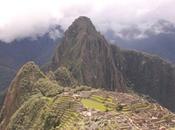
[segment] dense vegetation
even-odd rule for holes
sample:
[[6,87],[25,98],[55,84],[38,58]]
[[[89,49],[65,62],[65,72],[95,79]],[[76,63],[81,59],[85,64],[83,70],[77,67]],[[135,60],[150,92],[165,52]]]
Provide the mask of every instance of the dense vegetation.
[[[158,129],[163,126],[167,128],[171,128],[175,127],[175,123],[172,121],[175,119],[175,115],[170,112],[156,103],[149,102],[142,97],[138,96],[133,93],[124,93],[112,92],[81,85],[79,84],[70,84],[62,86],[60,81],[60,77],[58,81],[53,78],[58,73],[48,72],[53,74],[51,78],[51,76],[47,77],[33,62],[29,62],[22,67],[13,81],[8,91],[1,114],[1,123],[0,128],[3,130],[63,130],[73,130],[96,129],[107,129],[111,130],[116,129],[120,130],[125,129],[132,129],[136,130],[145,129],[147,130],[152,129]],[[66,81],[68,76],[73,75],[64,67],[60,67],[57,71],[63,69],[62,74],[62,78],[61,80]],[[75,78],[71,76],[72,79],[68,81],[71,81]],[[17,106],[15,107],[8,107],[10,106]]]

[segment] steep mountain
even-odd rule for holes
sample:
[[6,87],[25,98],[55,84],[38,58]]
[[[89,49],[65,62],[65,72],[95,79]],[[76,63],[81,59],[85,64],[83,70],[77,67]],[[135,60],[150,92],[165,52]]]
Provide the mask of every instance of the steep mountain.
[[123,66],[123,71],[126,77],[126,78],[133,89],[140,93],[151,96],[153,98],[158,101],[161,105],[165,106],[170,109],[170,110],[175,111],[175,106],[174,102],[175,96],[175,67],[171,64],[156,56],[153,56],[148,54],[144,54],[139,52],[133,51],[122,51],[123,55],[125,59]]
[[51,66],[54,70],[59,67],[62,66],[66,66],[71,71],[75,78],[79,80],[79,82],[84,83],[84,84],[96,87],[101,87],[105,88],[109,90],[117,90],[124,91],[126,86],[123,77],[121,73],[115,65],[113,56],[112,55],[110,46],[102,35],[98,32],[96,30],[89,18],[85,17],[81,17],[77,19],[76,19],[66,32],[62,42],[58,48],[53,58]]
[[[19,107],[22,104],[26,101],[32,92],[34,92],[33,88],[32,90],[33,84],[33,82],[37,81],[40,78],[44,77],[42,73],[40,72],[39,67],[35,65],[35,64],[31,62],[22,67],[17,74],[17,75],[12,82],[10,87],[7,93],[4,103],[4,107],[2,109],[2,113],[1,118],[4,118],[4,121],[2,121],[4,124],[4,126],[8,125],[5,123],[8,122],[11,116]],[[3,128],[4,127],[0,128],[3,129]],[[12,106],[14,107],[11,107]]]
[[[34,62],[28,62],[21,68],[11,83],[6,95],[0,115],[0,130],[60,130],[75,129],[82,130],[86,129],[91,130],[91,129],[128,130],[173,130],[175,127],[175,115],[171,112],[157,103],[157,101],[172,110],[175,110],[174,103],[175,68],[169,63],[157,57],[143,53],[132,51],[122,50],[114,45],[110,45],[100,33],[96,31],[96,30],[89,18],[85,17],[80,17],[75,20],[65,33],[63,40],[56,50],[51,63],[47,66],[49,70],[44,74]],[[145,94],[150,96],[145,96],[141,94]],[[156,100],[151,99],[152,96]]]
[[[37,64],[42,65],[48,62],[52,56],[55,47],[56,47],[60,40],[60,36],[57,31],[58,31],[61,33],[63,32],[60,27],[61,26],[57,26],[52,28],[45,34],[36,38],[28,38],[20,39],[7,43],[0,41],[0,90],[2,93],[0,97],[0,99],[3,98],[4,92],[9,85],[11,81],[14,77],[16,72],[22,65],[28,61],[35,61]],[[1,105],[1,101],[0,103]]]
[[[38,66],[33,63],[35,62],[29,62],[23,66],[19,71],[16,76],[13,80],[7,92],[1,112],[1,121],[0,128],[3,129],[1,130],[6,129],[7,124],[9,123],[11,118],[14,113],[34,95],[39,98],[40,98],[40,95],[46,96],[50,97],[60,93],[62,91],[61,88],[50,81],[49,80],[40,70]],[[17,127],[16,127],[15,129],[21,129]],[[34,101],[33,101],[34,103],[36,102]]]
[[[149,53],[142,53],[137,51],[125,50],[120,49],[114,45],[111,45],[112,47],[114,57],[117,57],[115,63],[117,67],[121,70],[125,80],[127,83],[128,87],[139,93],[150,96],[160,103],[161,105],[165,106],[170,109],[170,110],[175,111],[175,107],[174,103],[175,95],[174,96],[175,90],[175,66],[172,64],[157,56],[148,54]],[[119,59],[118,57],[120,57],[120,61]]]
[[155,99],[160,103],[175,112],[175,106],[173,101],[175,98],[175,67],[169,63],[158,57],[147,54],[134,51],[121,50],[121,49],[113,45],[110,45],[100,33],[95,30],[95,28],[89,19],[85,17],[81,17],[76,19],[66,32],[62,43],[58,47],[52,60],[51,68],[54,70],[61,66],[65,66],[71,71],[74,76],[80,83],[91,86],[96,87],[100,87],[104,88],[108,90],[126,91],[128,87],[132,86],[132,89],[140,93],[148,95]]

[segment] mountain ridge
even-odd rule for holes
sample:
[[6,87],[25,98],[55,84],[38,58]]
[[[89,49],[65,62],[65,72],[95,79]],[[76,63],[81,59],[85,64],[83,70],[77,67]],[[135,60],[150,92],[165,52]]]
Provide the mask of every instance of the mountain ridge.
[[161,59],[148,55],[132,51],[122,51],[119,47],[109,44],[103,36],[98,32],[97,32],[89,18],[85,17],[78,17],[65,33],[62,43],[58,47],[48,68],[50,70],[43,73],[34,62],[29,62],[24,65],[17,74],[10,86],[4,101],[4,104],[0,116],[0,128],[3,130],[31,130],[35,129],[42,130],[85,129],[108,129],[147,130],[157,130],[164,129],[173,130],[175,127],[175,116],[172,112],[161,106],[157,103],[140,96],[133,91],[149,95],[168,108],[173,111],[175,109],[173,100],[175,99],[174,95],[175,69],[168,63]]
[[145,28],[142,28],[143,25],[138,25],[126,27],[122,30],[120,32],[116,32],[112,30],[114,29],[110,29],[104,33],[107,39],[113,44],[115,44],[122,48],[136,50],[143,52],[146,52],[151,54],[160,56],[166,60],[173,63],[174,64],[175,63],[175,59],[174,54],[175,46],[174,41],[175,41],[174,37],[175,33],[175,26],[172,22],[164,20],[158,20],[158,21],[149,25],[145,25],[144,24]]
[[55,48],[59,42],[60,40],[60,36],[59,38],[58,32],[62,33],[63,31],[60,26],[54,26],[56,27],[51,27],[46,34],[44,34],[35,38],[28,37],[20,39],[17,39],[9,43],[8,43],[1,41],[0,42],[0,89],[1,93],[0,98],[0,107],[2,104],[1,100],[3,99],[8,87],[9,86],[11,81],[14,77],[17,72],[17,70],[21,68],[23,64],[24,64],[29,61],[34,61],[40,66],[48,62],[49,62]]
[[[65,33],[63,41],[58,47],[52,60],[51,67],[53,70],[61,65],[66,66],[80,82],[86,85],[95,86],[100,86],[108,90],[126,91],[128,87],[132,84],[134,90],[139,92],[150,96],[155,99],[160,103],[174,111],[175,107],[173,101],[175,97],[174,93],[175,93],[174,85],[175,77],[175,69],[173,65],[169,63],[158,57],[138,52],[133,51],[123,50],[119,48],[109,44],[106,40],[100,33],[95,30],[93,25],[89,20],[89,18],[84,17],[80,17],[75,20]],[[77,25],[83,18],[83,24]],[[87,21],[87,25],[85,27],[81,27],[86,23]],[[86,28],[90,25],[89,30]],[[91,29],[92,33],[88,31]],[[77,75],[80,77],[76,77]],[[80,68],[77,70],[75,69]]]

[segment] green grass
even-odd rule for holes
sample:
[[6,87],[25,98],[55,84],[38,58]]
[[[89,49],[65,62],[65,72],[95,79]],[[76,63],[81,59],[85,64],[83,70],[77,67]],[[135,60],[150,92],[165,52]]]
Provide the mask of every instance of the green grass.
[[102,111],[110,111],[114,110],[116,105],[115,104],[113,101],[113,99],[108,97],[106,98],[102,96],[98,95],[93,95],[88,99],[82,99],[81,102],[84,106],[84,107],[97,110]]
[[99,102],[104,103],[105,99],[105,98],[102,97],[97,95],[92,95],[91,99],[96,101]]
[[111,97],[105,98],[101,96],[97,95],[93,95],[92,94],[91,99],[102,103],[106,102],[107,103],[111,103],[112,104],[113,103],[113,99]]
[[89,99],[83,99],[82,98],[81,103],[87,108],[93,109],[101,111],[106,111],[107,110],[106,106],[102,103]]

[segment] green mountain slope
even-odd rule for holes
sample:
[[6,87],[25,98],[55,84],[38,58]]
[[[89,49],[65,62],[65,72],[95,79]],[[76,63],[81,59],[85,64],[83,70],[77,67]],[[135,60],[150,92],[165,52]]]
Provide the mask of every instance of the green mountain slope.
[[[39,69],[33,62],[29,62],[22,67],[13,81],[8,91],[1,114],[1,122],[0,126],[1,130],[68,130],[103,129],[107,129],[111,130],[115,129],[120,130],[124,129],[131,130],[142,130],[140,129],[149,130],[157,130],[162,127],[169,129],[175,127],[175,115],[167,110],[156,103],[150,102],[144,98],[137,95],[133,93],[126,93],[112,92],[80,85],[70,85],[62,87],[59,83],[59,81],[57,81],[48,76],[44,75]],[[61,80],[65,80],[68,78],[64,78]],[[68,73],[63,73],[64,76]]]
[[[52,56],[54,49],[57,45],[57,43],[59,43],[60,38],[56,38],[55,40],[52,39],[49,34],[57,30],[58,31],[61,33],[63,32],[60,26],[55,26],[57,27],[51,27],[46,34],[43,35],[35,38],[35,39],[28,37],[12,41],[13,42],[7,43],[0,40],[0,91],[4,93],[7,89],[10,84],[11,81],[14,77],[18,69],[24,64],[29,61],[34,61],[39,65],[45,64],[46,63],[50,61],[50,59]],[[0,96],[0,108],[2,103],[1,101],[3,97]],[[0,95],[4,95],[2,94],[0,94]]]
[[82,84],[91,86],[97,88],[103,88],[107,90],[118,91],[127,91],[127,86],[142,94],[145,94],[150,96],[156,100],[161,104],[171,110],[175,112],[175,101],[174,103],[175,95],[175,67],[171,64],[156,56],[151,55],[144,53],[133,51],[123,50],[114,45],[110,45],[100,33],[96,31],[96,30],[89,18],[85,17],[80,17],[74,21],[65,33],[62,43],[58,46],[57,50],[54,55],[50,68],[55,71],[58,67],[62,66],[66,66],[72,73],[77,80]]
[[[19,71],[11,83],[6,95],[3,106],[0,113],[0,129],[3,130],[91,130],[95,129],[99,130],[103,129],[108,130],[171,130],[175,129],[175,115],[167,109],[163,107],[151,98],[147,96],[143,96],[133,91],[134,90],[138,91],[137,86],[143,87],[146,90],[151,89],[155,86],[157,92],[157,96],[166,96],[160,94],[169,92],[174,90],[169,88],[173,88],[174,74],[174,68],[170,64],[165,62],[159,58],[140,53],[128,51],[124,51],[115,46],[111,46],[95,29],[89,18],[81,17],[76,19],[66,32],[63,42],[58,48],[49,67],[50,71],[43,73],[37,65],[33,62],[26,63]],[[167,98],[167,106],[174,101],[168,103],[173,97]],[[161,81],[157,82],[156,83],[157,79]],[[155,93],[155,91],[150,92]]]
[[63,39],[63,41],[57,49],[54,56],[50,67],[54,70],[63,65],[67,67],[72,73],[76,79],[83,84],[89,85],[94,87],[98,87],[105,88],[109,90],[117,90],[124,91],[126,86],[125,82],[124,81],[123,76],[114,63],[114,59],[112,56],[111,50],[110,46],[103,36],[98,32],[96,30],[89,18],[85,17],[81,17],[77,19],[73,22],[73,23],[68,29],[65,33],[65,35]]
[[157,100],[161,105],[165,106],[170,109],[170,110],[175,111],[175,105],[174,101],[175,97],[175,68],[172,64],[168,63],[160,58],[156,56],[154,56],[147,54],[143,54],[138,52],[132,51],[123,51],[123,54],[125,58],[124,65],[124,71],[123,71],[132,85],[132,88],[138,92],[144,94],[148,95]]

